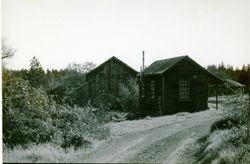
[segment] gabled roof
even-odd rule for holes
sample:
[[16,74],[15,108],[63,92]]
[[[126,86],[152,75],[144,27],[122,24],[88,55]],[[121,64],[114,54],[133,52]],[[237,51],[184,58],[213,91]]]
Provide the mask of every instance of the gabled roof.
[[178,56],[180,57],[175,57],[162,60],[158,60],[153,63],[148,67],[145,69],[143,73],[146,75],[161,74],[168,70],[169,69],[177,63],[188,56]]
[[195,63],[199,68],[206,72],[211,77],[218,80],[218,81],[223,82],[224,80],[213,73],[207,70],[201,66],[188,56],[186,55],[184,56],[182,56],[170,58],[162,60],[155,61],[154,63],[153,63],[143,71],[143,74],[147,76],[154,75],[160,75],[162,74],[184,59],[188,59]]
[[110,58],[103,63],[98,66],[86,74],[91,74],[95,72],[101,67],[107,63],[113,60],[114,60],[123,65],[129,69],[136,74],[138,73],[136,70],[129,66],[125,63],[119,59],[114,56]]

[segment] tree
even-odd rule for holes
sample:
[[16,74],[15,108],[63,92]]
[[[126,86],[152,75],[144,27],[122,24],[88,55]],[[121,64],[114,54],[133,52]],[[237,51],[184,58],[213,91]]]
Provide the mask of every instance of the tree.
[[216,70],[218,69],[216,65],[208,65],[207,68],[207,70],[211,71]]
[[86,73],[93,69],[96,65],[91,62],[86,62],[83,64],[81,64],[73,62],[74,63],[68,64],[68,66],[64,69],[59,71],[55,70],[47,71],[46,75],[49,83],[49,88],[48,86],[47,93],[52,96],[53,96],[57,103],[61,104],[76,105],[82,106],[84,103],[83,97],[85,96],[81,90],[81,86],[86,83]]
[[85,73],[87,73],[92,70],[96,67],[96,64],[95,64],[91,62],[86,62],[82,65],[84,66]]
[[16,49],[15,49],[9,45],[8,46],[5,39],[2,39],[2,43],[1,54],[1,59],[4,59],[13,57],[16,52]]
[[36,87],[36,88],[41,86],[45,84],[45,73],[40,63],[36,57],[35,56],[31,59],[30,64],[30,68],[28,74],[28,79],[31,85],[31,86]]
[[52,131],[49,127],[50,119],[48,110],[51,105],[48,97],[46,93],[41,88],[37,88],[31,87],[29,82],[12,74],[10,74],[8,70],[3,72],[3,101],[2,105],[3,109],[3,142],[11,145],[20,144],[24,144],[30,142],[45,142],[51,140],[50,135]]
[[6,44],[6,40],[2,39],[2,45],[1,52],[2,66],[3,70],[5,67],[6,61],[3,60],[6,59],[13,57],[16,52],[16,49],[15,49],[9,45]]
[[219,63],[218,70],[223,71],[227,70],[226,69],[225,64],[224,66],[223,60],[220,65]]
[[91,62],[86,62],[83,64],[81,64],[73,62],[74,63],[70,64],[65,68],[68,70],[73,71],[75,72],[84,74],[87,73],[96,67],[96,64],[95,64]]

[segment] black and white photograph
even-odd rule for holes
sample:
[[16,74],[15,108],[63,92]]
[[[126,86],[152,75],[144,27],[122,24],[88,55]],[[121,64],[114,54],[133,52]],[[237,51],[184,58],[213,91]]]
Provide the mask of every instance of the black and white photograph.
[[1,127],[1,154],[3,163],[153,163],[176,164],[250,164],[250,0],[1,0],[1,88],[2,94]]

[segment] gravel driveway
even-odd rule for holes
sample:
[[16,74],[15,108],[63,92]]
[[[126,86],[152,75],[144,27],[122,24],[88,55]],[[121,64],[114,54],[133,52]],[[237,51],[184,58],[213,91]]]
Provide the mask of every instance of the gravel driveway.
[[101,144],[92,151],[84,155],[81,162],[119,163],[117,162],[127,163],[192,163],[192,158],[188,156],[188,151],[190,144],[192,144],[198,139],[209,134],[210,128],[211,125],[222,116],[222,112],[217,110],[207,110],[202,112],[192,113],[180,113],[175,115],[152,118],[149,117],[143,120],[131,121],[125,121],[118,123],[112,123],[105,125],[110,127],[112,136],[111,139],[107,140]]

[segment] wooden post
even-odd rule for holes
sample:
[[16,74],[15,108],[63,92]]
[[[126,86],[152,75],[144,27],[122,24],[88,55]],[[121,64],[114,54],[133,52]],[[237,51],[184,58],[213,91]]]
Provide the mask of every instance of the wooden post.
[[142,68],[143,72],[145,68],[145,53],[146,52],[142,51]]
[[165,91],[164,93],[165,89],[165,85],[164,82],[165,84],[164,76],[163,74],[162,79],[162,111],[161,112],[163,116],[163,112],[165,109],[165,95],[164,97]]
[[218,87],[217,82],[215,88],[216,86],[216,110],[218,110]]
[[140,80],[139,87],[139,113],[142,114],[143,112],[142,107],[145,106],[141,104],[144,104],[145,88],[144,79],[143,80],[145,65],[145,53],[143,49],[142,54],[142,64],[140,78],[139,82]]

